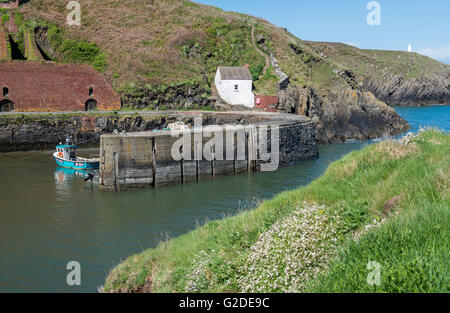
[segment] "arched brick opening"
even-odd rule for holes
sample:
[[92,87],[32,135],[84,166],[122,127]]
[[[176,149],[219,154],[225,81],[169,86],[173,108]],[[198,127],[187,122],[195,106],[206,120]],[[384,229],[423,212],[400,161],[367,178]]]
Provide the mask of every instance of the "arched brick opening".
[[0,112],[5,112],[14,111],[14,102],[8,99],[4,99],[0,101]]
[[88,99],[90,100],[86,101],[85,106],[85,111],[89,111],[96,110],[97,108],[97,104],[98,104],[96,100],[94,99]]

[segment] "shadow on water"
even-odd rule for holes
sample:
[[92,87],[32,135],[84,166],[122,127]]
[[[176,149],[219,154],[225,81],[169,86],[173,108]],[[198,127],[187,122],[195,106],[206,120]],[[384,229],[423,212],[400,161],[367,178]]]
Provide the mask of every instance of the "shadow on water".
[[[131,190],[118,193],[107,191],[99,191],[97,185],[84,182],[85,173],[69,170],[57,169],[48,152],[17,153],[0,155],[0,177],[2,184],[0,191],[0,291],[38,291],[95,292],[103,282],[111,268],[125,258],[154,246],[166,236],[175,237],[187,232],[208,219],[212,220],[235,214],[242,210],[255,207],[259,202],[272,197],[278,193],[305,185],[324,173],[329,164],[351,151],[369,143],[351,142],[320,147],[320,158],[280,169],[275,172],[263,172],[233,176],[176,186],[155,189]],[[82,273],[82,287],[69,287],[66,283],[66,266],[69,261],[80,261]],[[414,111],[406,111],[407,119],[416,122]],[[426,122],[426,111],[420,111],[421,119]]]

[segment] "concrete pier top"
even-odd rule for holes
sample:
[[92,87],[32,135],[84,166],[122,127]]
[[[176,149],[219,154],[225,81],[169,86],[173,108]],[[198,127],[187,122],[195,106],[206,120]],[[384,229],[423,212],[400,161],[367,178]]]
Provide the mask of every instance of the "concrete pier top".
[[[249,111],[234,111],[220,112],[198,111],[153,111],[151,112],[141,112],[140,116],[157,116],[176,117],[182,120],[189,120],[193,122],[195,117],[201,117],[203,122],[202,126],[209,126],[216,125],[220,126],[227,125],[256,126],[265,125],[269,126],[274,125],[284,126],[292,124],[297,124],[310,123],[311,119],[305,116],[301,115],[282,113],[261,112]],[[171,134],[171,130],[159,130],[157,131],[133,132],[127,132],[126,137],[151,137],[166,136]],[[124,137],[124,134],[115,134],[111,133],[102,135],[102,138]],[[187,124],[192,124],[188,122]]]

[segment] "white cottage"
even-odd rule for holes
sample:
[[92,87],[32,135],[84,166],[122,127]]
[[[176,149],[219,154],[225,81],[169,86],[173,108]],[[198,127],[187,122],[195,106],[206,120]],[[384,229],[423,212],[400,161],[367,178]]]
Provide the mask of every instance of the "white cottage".
[[215,85],[220,96],[226,103],[233,105],[242,105],[250,108],[254,108],[254,99],[255,97],[252,91],[252,77],[248,67],[218,67],[215,79]]

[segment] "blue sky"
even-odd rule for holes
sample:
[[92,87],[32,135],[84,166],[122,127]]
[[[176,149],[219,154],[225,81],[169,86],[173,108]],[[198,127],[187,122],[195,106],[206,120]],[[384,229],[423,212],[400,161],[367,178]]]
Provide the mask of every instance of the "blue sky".
[[407,50],[410,43],[413,51],[425,54],[450,64],[450,0],[379,0],[381,17],[381,25],[368,26],[367,16],[371,11],[366,8],[370,0],[227,0],[198,0],[199,3],[214,5],[228,11],[236,11],[264,18],[278,26],[287,28],[290,32],[302,39],[320,41],[330,41],[348,43],[363,49],[374,49]]

